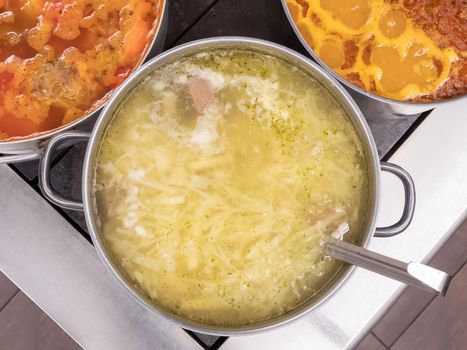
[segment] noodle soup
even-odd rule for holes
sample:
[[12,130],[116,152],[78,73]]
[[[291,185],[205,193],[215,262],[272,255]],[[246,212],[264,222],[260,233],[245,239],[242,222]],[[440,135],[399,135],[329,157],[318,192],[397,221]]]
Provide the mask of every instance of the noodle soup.
[[339,105],[321,85],[305,72],[277,58],[252,51],[231,49],[208,51],[196,54],[157,69],[130,94],[117,110],[101,144],[96,169],[95,193],[101,232],[117,266],[157,305],[188,319],[216,325],[244,325],[275,317],[295,308],[314,296],[332,277],[340,267],[339,263],[323,255],[320,245],[330,236],[358,241],[366,213],[368,177],[362,144],[352,125]]

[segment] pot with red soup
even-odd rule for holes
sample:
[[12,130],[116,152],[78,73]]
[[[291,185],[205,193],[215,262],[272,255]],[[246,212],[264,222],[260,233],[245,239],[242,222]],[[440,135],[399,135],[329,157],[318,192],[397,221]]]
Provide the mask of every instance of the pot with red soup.
[[62,131],[77,127],[84,127],[95,120],[96,113],[105,103],[116,89],[144,60],[148,54],[160,51],[165,32],[166,0],[119,0],[115,1],[103,0],[88,1],[76,0],[45,1],[41,0],[0,0],[0,154],[0,163],[11,163],[30,160],[40,157],[44,143],[52,136]]

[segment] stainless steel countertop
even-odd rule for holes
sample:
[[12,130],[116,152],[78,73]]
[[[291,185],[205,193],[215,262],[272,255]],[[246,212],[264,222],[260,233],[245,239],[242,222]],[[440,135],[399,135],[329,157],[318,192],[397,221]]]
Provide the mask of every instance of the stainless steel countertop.
[[99,259],[92,245],[37,193],[7,166],[0,166],[0,205],[2,209],[0,224],[0,270],[4,273],[85,349],[112,350],[200,349],[201,348],[188,334],[178,327],[162,320],[149,312],[130,298],[109,273]]

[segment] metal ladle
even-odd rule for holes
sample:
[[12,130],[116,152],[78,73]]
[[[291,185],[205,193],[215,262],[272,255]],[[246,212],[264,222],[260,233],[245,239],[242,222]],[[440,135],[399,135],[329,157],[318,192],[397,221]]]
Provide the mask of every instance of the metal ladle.
[[374,252],[335,238],[331,238],[324,243],[324,250],[325,254],[342,261],[385,276],[412,286],[445,296],[452,277],[446,273],[418,262],[412,262],[406,263]]

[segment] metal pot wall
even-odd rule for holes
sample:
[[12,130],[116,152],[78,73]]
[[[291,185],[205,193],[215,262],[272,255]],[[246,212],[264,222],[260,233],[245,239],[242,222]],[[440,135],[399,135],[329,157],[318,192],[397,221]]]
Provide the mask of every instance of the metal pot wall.
[[[374,236],[391,236],[402,232],[409,224],[413,215],[415,199],[413,182],[407,172],[394,164],[380,164],[372,135],[360,111],[343,87],[320,67],[305,57],[283,46],[255,39],[238,37],[222,37],[192,42],[163,53],[143,66],[119,88],[118,92],[114,94],[101,114],[92,133],[78,132],[67,132],[53,137],[45,149],[40,168],[40,183],[43,193],[52,202],[67,209],[84,210],[88,227],[94,244],[104,264],[128,293],[145,307],[164,318],[176,323],[185,328],[204,333],[220,335],[241,335],[258,332],[277,327],[309,314],[333,295],[348,278],[353,269],[351,266],[343,266],[340,270],[318,294],[299,307],[281,316],[253,324],[237,327],[225,327],[199,323],[176,315],[155,305],[130,282],[113,262],[110,254],[102,238],[95,206],[93,191],[95,171],[99,149],[107,128],[112,120],[114,113],[125,98],[145,77],[160,66],[173,62],[191,54],[211,49],[241,48],[276,56],[306,71],[322,84],[323,88],[327,89],[346,112],[361,140],[366,158],[369,180],[368,210],[360,240],[358,244],[364,248]],[[87,141],[88,145],[84,161],[83,178],[83,203],[73,201],[56,194],[50,184],[50,164],[55,149],[62,143]],[[403,214],[399,222],[389,227],[375,229],[375,223],[380,193],[380,174],[381,170],[390,172],[399,177],[404,186],[406,198]]]
[[[12,141],[0,142],[0,164],[9,163],[15,163],[28,161],[40,158],[44,148],[50,138],[65,131],[73,129],[91,129],[100,112],[107,102],[104,102],[104,104],[80,118],[68,124],[53,130],[35,134],[27,137]],[[135,69],[142,65],[147,57],[153,57],[162,51],[167,31],[168,5],[168,0],[162,0],[160,17],[151,44],[147,46],[138,64]]]
[[347,87],[365,96],[383,103],[389,106],[392,111],[396,114],[403,115],[411,115],[430,110],[438,106],[448,104],[463,98],[467,98],[467,96],[462,96],[449,99],[430,102],[405,102],[379,96],[369,92],[348,81],[339,75],[322,60],[310,46],[307,42],[298,28],[290,13],[286,0],[281,0],[286,15],[294,31],[302,44],[315,61],[320,65],[331,75]]

